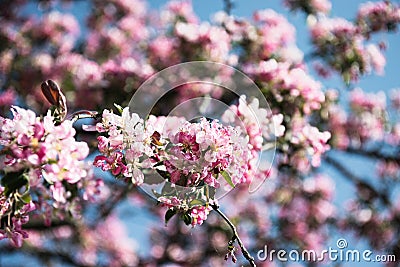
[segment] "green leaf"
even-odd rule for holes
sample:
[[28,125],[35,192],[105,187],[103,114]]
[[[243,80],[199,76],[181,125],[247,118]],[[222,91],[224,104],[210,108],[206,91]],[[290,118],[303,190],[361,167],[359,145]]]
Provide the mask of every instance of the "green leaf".
[[192,221],[192,220],[191,216],[187,213],[186,213],[181,217],[186,225],[190,225]]
[[2,177],[1,182],[2,186],[6,187],[4,193],[7,197],[8,196],[13,192],[14,192],[18,190],[22,187],[29,184],[29,182],[28,178],[24,173],[23,171],[19,172],[14,172],[8,173],[4,176]]
[[165,215],[165,225],[167,225],[168,221],[178,212],[174,209],[168,209]]
[[351,77],[349,72],[344,72],[342,75],[344,81],[347,87],[351,86],[350,85]]
[[173,149],[171,148],[175,145],[171,142],[167,143],[167,144],[165,148],[166,151],[167,149],[167,151],[171,149]]
[[227,183],[233,188],[235,188],[235,185],[234,185],[230,176],[228,172],[224,171],[222,171],[221,174]]
[[118,105],[119,104],[114,103],[114,105],[117,109],[119,113],[120,112],[121,115],[123,111],[123,110],[122,106]]
[[19,171],[21,172],[10,172],[5,174],[1,179],[1,185],[5,187],[10,183],[11,183],[16,179],[23,174],[23,171]]
[[172,184],[170,183],[165,183],[163,186],[162,191],[161,189],[161,194],[164,196],[175,196],[177,195],[177,191],[176,187],[172,186]]
[[32,199],[30,194],[28,193],[30,192],[26,193],[19,198],[26,204],[28,204]]
[[207,202],[201,199],[195,199],[193,200],[189,203],[189,206],[190,208],[196,206],[204,206],[206,203]]

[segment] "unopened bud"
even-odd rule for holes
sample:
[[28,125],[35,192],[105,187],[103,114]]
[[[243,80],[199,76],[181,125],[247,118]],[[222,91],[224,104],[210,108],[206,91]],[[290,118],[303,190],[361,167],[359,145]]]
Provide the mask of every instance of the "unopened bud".
[[227,261],[229,257],[229,253],[227,253],[224,258],[225,261]]
[[232,255],[232,262],[235,263],[237,262],[237,259],[233,253]]

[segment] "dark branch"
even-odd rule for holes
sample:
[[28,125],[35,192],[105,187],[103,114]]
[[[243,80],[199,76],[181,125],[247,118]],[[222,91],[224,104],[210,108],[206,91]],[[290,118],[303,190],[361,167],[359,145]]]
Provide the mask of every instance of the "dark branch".
[[396,155],[391,155],[385,154],[378,150],[366,150],[349,147],[345,151],[352,154],[355,154],[371,158],[376,159],[380,159],[388,161],[392,161],[397,163],[400,164],[400,154]]
[[[328,156],[325,160],[327,163],[334,167],[348,179],[358,186],[362,186],[366,188],[372,192],[376,196],[389,208],[393,208],[390,200],[386,194],[379,191],[365,181],[360,178],[356,176],[343,166],[340,162],[333,158]],[[387,251],[391,251],[395,255],[396,259],[400,259],[400,238],[397,238],[392,247]],[[396,215],[393,219],[393,225],[396,225],[397,232],[399,231],[400,221],[400,216]],[[375,152],[367,152],[363,151],[369,156],[371,155],[375,157],[376,156]]]
[[[45,259],[53,259],[58,260],[62,262],[67,263],[73,266],[80,267],[89,267],[89,265],[85,265],[79,262],[71,255],[64,252],[62,252],[54,250],[48,250],[44,248],[38,248],[29,246],[25,246],[22,248],[24,248],[23,252],[26,253],[30,254],[35,257],[42,260]],[[12,253],[18,253],[22,252],[18,249],[14,248],[10,246],[5,246],[7,247],[1,247],[1,251],[3,252]]]
[[224,4],[224,11],[229,15],[231,15],[231,12],[234,6],[233,2],[231,1],[233,0],[223,0]]
[[[97,220],[96,221],[97,223],[103,221],[103,219],[108,217],[116,207],[120,201],[121,202],[124,198],[125,199],[129,192],[132,188],[132,184],[128,184],[118,192],[112,198],[101,205],[100,208],[101,211]],[[96,226],[96,224],[92,226]]]
[[241,239],[240,238],[236,228],[226,215],[221,211],[217,205],[214,204],[210,206],[225,220],[225,221],[230,227],[233,233],[232,242],[233,242],[237,241],[240,247],[241,251],[243,255],[250,264],[252,266],[256,266],[254,258],[252,257],[245,247]]
[[366,189],[370,191],[375,196],[382,200],[382,201],[386,206],[391,207],[391,202],[387,195],[387,194],[380,192],[367,182],[355,175],[341,164],[339,161],[331,157],[327,156],[325,159],[325,163],[326,162],[335,168],[346,178],[358,186]]
[[23,225],[24,230],[25,229],[34,230],[40,230],[38,231],[44,230],[48,230],[54,227],[65,226],[70,226],[74,228],[75,228],[75,224],[71,221],[52,221],[51,225],[49,226],[45,225],[43,221],[35,220],[31,221],[27,222],[29,223]]

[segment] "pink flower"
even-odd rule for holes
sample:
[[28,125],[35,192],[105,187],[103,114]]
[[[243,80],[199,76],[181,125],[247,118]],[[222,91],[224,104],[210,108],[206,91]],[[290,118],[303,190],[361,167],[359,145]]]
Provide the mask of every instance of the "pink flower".
[[346,38],[351,39],[357,34],[357,27],[349,21],[342,18],[323,18],[313,25],[311,25],[311,30],[312,38],[318,43],[320,40],[321,42],[325,39],[334,38],[340,41]]
[[162,205],[167,207],[170,208],[177,207],[181,205],[183,203],[178,198],[174,196],[170,198],[164,197],[162,196],[157,199]]
[[62,203],[66,203],[66,198],[65,196],[66,192],[64,187],[60,183],[56,183],[52,185],[51,184],[50,189],[51,190],[54,200],[56,200],[58,202]]
[[208,207],[202,206],[198,206],[200,207],[195,207],[190,210],[190,215],[192,219],[192,221],[191,223],[193,227],[197,225],[202,225],[205,220],[206,220],[209,213],[212,209],[209,205]]
[[10,88],[5,91],[0,93],[0,106],[10,106],[15,103],[17,97],[15,91],[11,88]]
[[331,2],[328,0],[311,0],[310,2],[314,9],[318,12],[320,12],[326,14],[331,10]]
[[378,74],[383,75],[384,73],[384,67],[386,64],[386,60],[382,53],[378,48],[376,45],[370,44],[368,46],[367,44],[366,50],[370,58],[369,61],[370,61],[372,66],[376,72]]
[[307,156],[311,157],[311,164],[313,167],[317,167],[320,165],[321,157],[324,153],[330,149],[330,147],[327,143],[331,137],[331,133],[327,131],[321,132],[317,128],[305,123],[301,121],[294,121],[299,124],[292,128],[293,133],[290,142],[302,148],[305,151],[298,151],[295,156],[296,162],[296,167],[300,167],[304,171],[308,171],[308,164],[309,160],[305,157]]
[[29,220],[29,212],[35,210],[35,206],[32,201],[24,205],[18,209],[12,206],[11,201],[15,201],[14,199],[12,200],[8,197],[3,194],[5,188],[0,186],[0,218],[7,214],[12,213],[11,221],[6,219],[2,224],[2,228],[0,230],[0,240],[7,238],[10,239],[12,245],[16,247],[21,247],[24,239],[28,238],[28,233],[22,229],[22,225],[27,223]]
[[93,165],[99,167],[104,171],[110,171],[114,176],[122,175],[125,177],[130,177],[133,183],[138,185],[142,183],[144,179],[144,175],[140,169],[141,165],[139,158],[144,155],[152,155],[152,149],[147,143],[150,137],[145,130],[143,125],[143,121],[139,118],[137,114],[130,114],[129,108],[125,108],[121,115],[117,115],[107,110],[104,110],[102,122],[97,124],[96,127],[97,131],[101,133],[107,133],[108,137],[101,136],[97,138],[99,151],[104,155],[96,156]]
[[160,36],[155,39],[149,44],[149,49],[151,53],[150,55],[160,59],[161,61],[166,62],[170,58],[174,48],[175,44],[174,39],[165,37],[166,36]]
[[391,90],[390,97],[391,103],[393,107],[394,108],[398,110],[400,110],[400,87],[399,89],[395,89]]
[[290,9],[295,11],[300,9],[308,14],[314,14],[321,13],[325,14],[329,13],[329,12],[331,8],[331,4],[329,0],[285,0],[285,3]]
[[171,1],[167,4],[166,9],[171,13],[170,16],[182,17],[184,20],[190,23],[197,23],[198,19],[195,14],[192,7],[191,1],[185,1],[187,0],[183,1]]
[[371,33],[383,30],[393,31],[397,28],[396,26],[400,21],[400,8],[396,5],[386,1],[382,1],[380,2],[368,2],[361,4],[358,12],[357,19],[357,23],[366,32],[367,36]]
[[[87,144],[83,142],[76,142],[74,138],[75,131],[70,121],[65,121],[57,126],[54,125],[52,117],[48,114],[42,122],[32,111],[22,109],[17,107],[13,107],[14,120],[3,119],[2,132],[2,137],[4,145],[11,144],[11,146],[4,149],[12,151],[13,158],[8,158],[9,163],[13,162],[13,165],[8,164],[10,171],[17,171],[24,168],[33,169],[44,169],[43,176],[53,182],[65,180],[74,183],[86,174],[80,170],[82,162],[87,156],[89,152]],[[11,141],[16,140],[16,142]]]
[[262,25],[259,29],[261,35],[260,36],[263,51],[262,52],[263,57],[268,57],[270,56],[281,47],[285,46],[286,44],[294,42],[295,38],[295,28],[287,21],[285,17],[281,15],[270,9],[260,10],[254,13],[254,20]]
[[356,111],[367,111],[371,112],[378,111],[382,111],[386,109],[386,98],[384,92],[381,91],[376,93],[367,93],[363,92],[361,88],[356,88],[351,92],[350,97],[350,104],[352,108]]

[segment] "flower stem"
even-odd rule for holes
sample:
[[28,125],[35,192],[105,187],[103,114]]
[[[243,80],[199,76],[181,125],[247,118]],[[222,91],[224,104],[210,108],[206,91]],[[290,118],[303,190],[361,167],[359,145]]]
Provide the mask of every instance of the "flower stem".
[[218,205],[212,204],[211,206],[225,221],[230,227],[232,229],[233,235],[231,239],[233,243],[234,242],[237,241],[240,247],[241,251],[243,255],[250,264],[252,266],[256,266],[254,258],[253,258],[245,247],[242,241],[239,236],[239,235],[235,226],[224,213],[220,210]]

